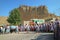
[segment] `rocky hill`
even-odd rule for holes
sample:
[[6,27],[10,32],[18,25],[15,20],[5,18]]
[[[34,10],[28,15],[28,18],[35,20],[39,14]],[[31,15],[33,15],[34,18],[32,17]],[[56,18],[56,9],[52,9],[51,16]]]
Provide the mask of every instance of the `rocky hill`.
[[[49,12],[46,6],[41,6],[35,7],[22,5],[23,6],[21,6],[18,8],[21,16],[22,22],[25,21],[27,21],[33,19],[44,19],[53,18],[58,17],[56,15],[49,13]],[[6,22],[7,18],[7,17],[0,17],[0,24],[8,24],[7,20]]]
[[10,24],[7,22],[7,18],[9,17],[0,16],[0,25],[5,24]]
[[24,6],[21,6],[18,8],[20,12],[22,20],[22,21],[26,21],[32,19],[44,19],[53,18],[58,17],[56,15],[49,13],[47,7],[45,6],[34,7],[28,6],[22,5]]

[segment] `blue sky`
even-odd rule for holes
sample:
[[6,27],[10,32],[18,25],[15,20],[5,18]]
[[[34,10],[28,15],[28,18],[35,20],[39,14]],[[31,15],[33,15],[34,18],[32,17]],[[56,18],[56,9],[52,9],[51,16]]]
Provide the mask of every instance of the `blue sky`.
[[0,0],[0,16],[9,16],[9,13],[12,9],[17,8],[22,5],[35,6],[46,5],[48,9],[49,12],[52,13],[56,14],[56,15],[60,16],[60,0]]

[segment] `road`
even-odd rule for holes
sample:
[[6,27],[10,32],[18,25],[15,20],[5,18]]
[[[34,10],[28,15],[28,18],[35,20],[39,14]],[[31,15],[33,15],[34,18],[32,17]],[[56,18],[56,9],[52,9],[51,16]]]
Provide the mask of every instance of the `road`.
[[30,32],[28,33],[24,32],[20,32],[18,35],[18,33],[6,34],[1,34],[0,36],[0,40],[53,40],[53,33],[38,33]]
[[40,33],[40,35],[35,39],[32,40],[54,40],[54,38],[53,33]]

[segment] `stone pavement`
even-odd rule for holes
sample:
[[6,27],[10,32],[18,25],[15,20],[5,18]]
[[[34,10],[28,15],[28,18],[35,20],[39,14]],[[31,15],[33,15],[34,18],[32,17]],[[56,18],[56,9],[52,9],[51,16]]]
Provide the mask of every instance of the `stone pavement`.
[[0,37],[0,40],[53,40],[53,33],[40,33],[28,32],[30,33],[23,32],[18,33],[20,34],[16,33],[8,34],[4,34],[2,35],[1,33]]

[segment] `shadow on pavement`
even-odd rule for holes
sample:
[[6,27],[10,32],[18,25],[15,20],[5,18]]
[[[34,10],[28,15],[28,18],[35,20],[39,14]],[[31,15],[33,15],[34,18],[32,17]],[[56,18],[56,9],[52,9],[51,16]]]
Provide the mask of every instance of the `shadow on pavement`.
[[43,34],[39,35],[36,39],[30,39],[33,40],[54,40],[54,38],[53,34]]

